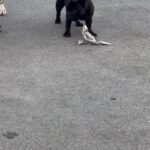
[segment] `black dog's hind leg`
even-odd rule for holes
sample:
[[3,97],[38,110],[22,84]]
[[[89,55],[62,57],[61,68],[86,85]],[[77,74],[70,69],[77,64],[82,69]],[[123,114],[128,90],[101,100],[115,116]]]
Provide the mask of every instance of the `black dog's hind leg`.
[[61,20],[60,15],[61,15],[61,11],[63,8],[65,4],[64,1],[60,0],[57,0],[56,3],[56,16],[55,23],[57,24],[61,24]]
[[87,26],[89,31],[92,35],[96,37],[97,35],[97,34],[93,32],[91,28],[92,24],[92,18],[88,18],[85,20],[86,26]]

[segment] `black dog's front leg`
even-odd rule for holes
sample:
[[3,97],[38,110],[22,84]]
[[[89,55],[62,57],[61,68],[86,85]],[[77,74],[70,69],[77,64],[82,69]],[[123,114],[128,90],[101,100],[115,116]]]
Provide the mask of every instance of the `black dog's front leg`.
[[63,35],[65,37],[70,37],[71,36],[71,32],[70,34],[72,20],[70,15],[67,14],[66,17],[66,24],[65,31]]
[[63,8],[65,4],[64,1],[60,0],[57,0],[56,3],[56,17],[55,22],[56,24],[60,24],[61,22],[61,17],[60,19],[61,11]]
[[92,24],[92,18],[90,17],[91,18],[86,18],[85,22],[87,27],[88,27],[89,32],[94,36],[95,36],[96,38],[97,34],[93,32],[91,28]]

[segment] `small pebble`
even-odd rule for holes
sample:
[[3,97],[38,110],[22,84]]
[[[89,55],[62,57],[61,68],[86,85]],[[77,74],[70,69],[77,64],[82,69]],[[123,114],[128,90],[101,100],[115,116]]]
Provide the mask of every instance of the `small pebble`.
[[110,98],[110,100],[114,101],[117,100],[117,99],[113,97],[114,98]]
[[13,139],[17,137],[18,135],[19,137],[19,134],[15,132],[11,132],[7,131],[9,132],[3,133],[3,136],[7,138],[8,139]]

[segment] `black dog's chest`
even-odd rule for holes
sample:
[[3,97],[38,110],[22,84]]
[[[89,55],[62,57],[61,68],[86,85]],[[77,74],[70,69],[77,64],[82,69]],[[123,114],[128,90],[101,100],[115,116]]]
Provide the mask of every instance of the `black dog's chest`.
[[81,15],[77,14],[79,15],[70,14],[71,20],[73,20],[74,21],[79,19],[80,20],[85,20],[86,16],[87,15]]
[[78,16],[80,20],[85,20],[86,16],[87,15],[80,15]]

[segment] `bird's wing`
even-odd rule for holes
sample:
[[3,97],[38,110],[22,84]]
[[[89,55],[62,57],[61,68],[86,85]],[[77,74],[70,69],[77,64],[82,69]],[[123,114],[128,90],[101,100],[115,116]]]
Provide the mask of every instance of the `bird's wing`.
[[84,32],[83,35],[84,39],[90,42],[96,42],[96,41],[95,37],[88,32]]

